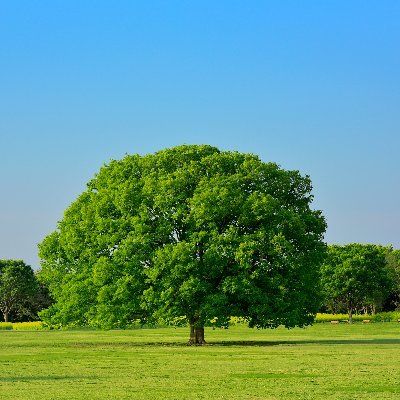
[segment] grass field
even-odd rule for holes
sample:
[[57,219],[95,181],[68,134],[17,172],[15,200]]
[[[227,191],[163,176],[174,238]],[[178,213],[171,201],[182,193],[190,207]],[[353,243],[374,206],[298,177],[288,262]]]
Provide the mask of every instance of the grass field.
[[186,347],[188,330],[181,328],[104,331],[79,330],[61,331],[0,331],[0,399],[60,400],[91,399],[400,399],[400,323],[378,323],[373,324],[320,324],[304,329],[251,330],[243,326],[236,326],[229,329],[206,329],[206,339],[210,344],[202,347]]

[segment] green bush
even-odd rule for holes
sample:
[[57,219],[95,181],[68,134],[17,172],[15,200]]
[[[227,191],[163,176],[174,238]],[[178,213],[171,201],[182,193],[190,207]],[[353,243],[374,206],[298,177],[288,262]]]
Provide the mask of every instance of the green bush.
[[0,322],[0,330],[12,330],[13,328],[13,327],[12,323],[6,322]]
[[32,322],[23,322],[13,323],[12,325],[12,329],[15,330],[42,330],[43,328],[43,323],[40,321],[36,321]]
[[[398,311],[396,312],[384,312],[378,313],[374,315],[364,314],[357,314],[353,315],[353,322],[361,322],[365,320],[369,320],[372,322],[397,322],[400,318],[400,312]],[[315,323],[318,323],[334,321],[348,321],[348,314],[326,314],[318,313],[315,318]]]
[[[326,314],[318,313],[316,316],[314,321],[317,323],[335,321],[341,321],[346,322],[350,319],[349,318],[348,314]],[[360,322],[364,320],[373,320],[373,316],[366,314],[354,314],[353,317],[353,322]]]
[[0,322],[0,330],[39,330],[43,329],[43,323],[40,321],[36,321],[32,322],[19,322],[15,323],[7,322]]
[[326,314],[318,313],[315,318],[314,322],[318,323],[334,321],[347,321],[348,319],[348,315],[346,314]]
[[377,314],[373,316],[373,321],[376,322],[395,322],[399,320],[400,320],[400,312],[396,311],[398,312],[393,311],[395,312],[382,312]]

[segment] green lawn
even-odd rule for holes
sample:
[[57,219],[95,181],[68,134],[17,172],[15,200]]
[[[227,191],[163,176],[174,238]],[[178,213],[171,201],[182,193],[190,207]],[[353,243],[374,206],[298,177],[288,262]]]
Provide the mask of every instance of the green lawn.
[[0,331],[0,399],[60,400],[91,399],[400,399],[400,323],[366,324],[342,325],[320,324],[304,329],[251,330],[242,326],[233,327],[227,330],[206,330],[207,347],[185,347],[188,329],[141,329],[129,331]]

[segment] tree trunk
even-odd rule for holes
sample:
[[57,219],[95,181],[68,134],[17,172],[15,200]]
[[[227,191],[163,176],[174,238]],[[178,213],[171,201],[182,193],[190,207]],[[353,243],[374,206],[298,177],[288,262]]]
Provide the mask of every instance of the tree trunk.
[[4,318],[4,322],[9,322],[9,314],[7,311],[3,313]]
[[194,325],[196,324],[190,323],[190,337],[188,343],[188,345],[201,345],[206,344],[206,343],[204,339],[204,327],[198,327]]
[[204,339],[204,327],[198,327],[200,328],[196,328],[196,344],[198,344],[202,345],[206,343]]
[[353,311],[351,307],[348,311],[349,317],[349,324],[352,324],[353,320],[352,315],[353,317]]
[[192,345],[195,344],[196,340],[196,333],[195,328],[193,323],[190,323],[190,336],[189,340],[188,345]]

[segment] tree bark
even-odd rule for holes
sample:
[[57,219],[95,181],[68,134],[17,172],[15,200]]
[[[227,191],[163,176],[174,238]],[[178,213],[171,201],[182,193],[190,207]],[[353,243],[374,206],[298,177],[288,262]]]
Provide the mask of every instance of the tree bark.
[[5,312],[3,313],[4,319],[5,322],[9,322],[9,313],[7,312]]
[[192,345],[195,344],[196,340],[196,333],[195,328],[193,323],[190,323],[190,336],[189,340],[188,345]]
[[200,344],[201,345],[206,344],[204,337],[204,327],[200,327],[196,328],[196,344]]
[[352,315],[353,317],[353,311],[351,307],[348,311],[349,317],[349,324],[352,324],[353,320]]
[[353,308],[354,310],[353,304],[353,300],[350,295],[347,299],[347,309],[349,317],[349,324],[352,324],[353,322]]
[[196,324],[190,323],[190,337],[188,343],[188,345],[201,345],[206,344],[204,337],[204,327],[198,327],[194,325]]

